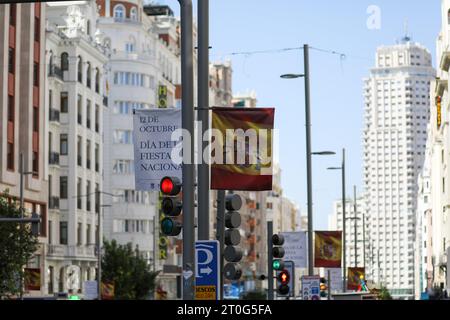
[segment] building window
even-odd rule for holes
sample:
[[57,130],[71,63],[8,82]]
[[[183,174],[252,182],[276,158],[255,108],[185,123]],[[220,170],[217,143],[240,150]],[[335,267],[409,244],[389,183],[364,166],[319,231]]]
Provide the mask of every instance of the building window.
[[95,91],[96,93],[100,93],[100,72],[98,68],[96,68],[95,77]]
[[60,137],[60,151],[61,155],[68,155],[68,135],[66,134],[61,134]]
[[78,166],[82,166],[82,139],[79,135],[77,138],[77,162]]
[[82,179],[80,178],[78,178],[77,183],[77,207],[78,209],[82,209],[82,198],[81,200],[82,192]]
[[131,8],[130,13],[130,19],[136,21],[137,19],[137,11],[136,7],[132,7],[134,8]]
[[86,190],[86,211],[90,212],[91,210],[91,195],[90,197],[91,191],[91,182],[89,181],[87,181]]
[[91,101],[89,100],[87,100],[86,107],[86,126],[89,130],[91,127]]
[[115,130],[113,134],[113,143],[118,144],[131,144],[132,142],[132,132],[128,130]]
[[68,93],[66,92],[61,92],[60,97],[60,107],[61,113],[67,113],[68,111]]
[[12,26],[15,26],[16,24],[16,4],[10,4],[9,20],[9,24]]
[[67,71],[69,70],[69,66],[68,53],[65,52],[61,54],[61,67],[62,71]]
[[100,114],[99,116],[100,110],[100,109],[98,105],[95,105],[95,130],[98,134],[99,133],[100,119]]
[[91,143],[88,139],[86,145],[86,167],[87,169],[91,169]]
[[91,33],[91,24],[90,20],[87,20],[87,25],[86,27],[87,31],[87,35],[89,35],[90,37]]
[[7,169],[13,171],[14,169],[14,144],[9,142],[8,141],[7,148]]
[[114,18],[122,20],[125,16],[125,9],[123,5],[119,4],[114,7]]
[[7,115],[8,121],[13,122],[14,122],[15,110],[14,100],[14,96],[8,95],[8,113]]
[[99,146],[97,143],[95,146],[95,171],[98,172],[99,172]]
[[60,222],[60,244],[63,245],[67,245],[68,243],[68,223],[66,222]]
[[83,65],[81,56],[79,56],[78,59],[77,70],[77,74],[78,82],[82,83],[82,65]]
[[91,66],[89,62],[87,64],[87,82],[86,84],[88,88],[91,88]]
[[35,86],[39,86],[39,64],[40,63],[34,62],[33,69],[33,85]]
[[77,102],[77,118],[78,124],[82,125],[82,96],[80,95],[78,95]]
[[60,198],[63,199],[67,199],[68,197],[68,177],[66,176],[61,176],[60,179]]
[[34,40],[37,42],[39,42],[40,38],[40,19],[37,17],[35,17],[34,22]]
[[77,230],[77,245],[82,245],[82,223],[78,223]]
[[15,49],[10,47],[9,46],[8,59],[8,69],[9,73],[14,74],[15,70]]

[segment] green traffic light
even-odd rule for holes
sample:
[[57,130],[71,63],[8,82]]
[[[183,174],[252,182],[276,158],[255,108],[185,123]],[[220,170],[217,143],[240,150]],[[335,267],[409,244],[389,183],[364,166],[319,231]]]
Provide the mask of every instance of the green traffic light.
[[69,300],[81,300],[79,296],[75,295],[71,295],[70,297],[69,295]]
[[164,218],[161,222],[161,229],[163,233],[164,234],[168,236],[178,236],[181,232],[181,225],[177,222],[169,218]]
[[284,262],[281,260],[274,260],[272,265],[274,270],[279,271],[284,269]]

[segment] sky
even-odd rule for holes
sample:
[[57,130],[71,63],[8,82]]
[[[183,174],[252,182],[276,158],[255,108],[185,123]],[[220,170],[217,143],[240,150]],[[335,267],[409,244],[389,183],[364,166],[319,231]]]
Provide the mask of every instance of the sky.
[[[303,79],[289,80],[279,79],[282,73],[303,73],[303,51],[293,51],[246,55],[231,55],[231,53],[301,47],[306,43],[312,47],[346,54],[345,58],[340,55],[314,50],[310,51],[311,93],[312,151],[337,151],[337,156],[313,158],[313,176],[314,230],[324,230],[328,229],[328,216],[332,213],[334,201],[341,199],[341,172],[325,170],[331,166],[341,166],[342,149],[346,147],[347,197],[353,197],[353,185],[357,186],[358,194],[363,191],[362,173],[363,87],[362,79],[368,76],[370,68],[374,66],[376,48],[382,45],[393,45],[402,38],[407,30],[413,41],[421,43],[431,51],[435,65],[435,44],[441,25],[440,0],[314,0],[210,0],[210,29],[211,61],[231,60],[233,67],[233,92],[237,93],[252,90],[256,91],[259,107],[276,107],[275,125],[280,131],[280,163],[282,170],[282,185],[285,195],[300,205],[302,213],[306,214],[307,205],[306,180],[304,85]],[[369,29],[366,22],[373,17],[372,5],[379,9],[379,29],[375,23]],[[178,0],[159,0],[158,3],[170,5],[176,14],[180,14]],[[198,0],[194,0],[194,17]]]

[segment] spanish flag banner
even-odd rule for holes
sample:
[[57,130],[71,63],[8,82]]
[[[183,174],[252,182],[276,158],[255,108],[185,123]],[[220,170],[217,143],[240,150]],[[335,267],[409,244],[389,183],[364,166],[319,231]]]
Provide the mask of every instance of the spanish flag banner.
[[36,268],[25,268],[24,273],[24,280],[25,290],[28,291],[37,291],[41,289],[41,274],[40,269]]
[[114,298],[114,282],[106,281],[102,281],[101,284],[101,296],[103,300],[113,300]]
[[314,254],[315,260],[314,265],[315,267],[334,268],[341,268],[342,246],[342,231],[319,231],[315,233],[315,247]]
[[357,291],[361,291],[361,285],[365,278],[365,269],[363,268],[356,268],[350,267],[352,268],[348,268],[348,276],[347,289],[350,290]]
[[212,117],[211,170],[211,189],[216,190],[259,191],[272,190],[272,140],[275,108],[213,108]]

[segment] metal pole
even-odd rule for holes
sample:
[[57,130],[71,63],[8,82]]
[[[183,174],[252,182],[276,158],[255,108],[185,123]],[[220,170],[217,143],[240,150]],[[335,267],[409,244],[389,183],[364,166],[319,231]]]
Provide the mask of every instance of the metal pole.
[[357,221],[357,207],[356,190],[356,186],[354,186],[354,215],[355,213],[354,222],[354,240],[355,244],[354,246],[355,264],[355,268],[359,267],[358,266],[357,259]]
[[182,169],[183,185],[183,271],[183,300],[194,300],[195,282],[195,249],[194,245],[195,241],[194,218],[195,213],[194,200],[195,202],[194,194],[195,190],[194,177],[195,170],[193,146],[194,146],[194,126],[193,83],[194,79],[193,74],[193,11],[192,0],[179,0],[180,5],[181,25],[181,59],[182,81],[182,128],[191,135],[183,139],[183,165]]
[[273,266],[272,245],[273,225],[273,221],[267,221],[267,233],[268,261],[268,277],[267,275],[268,283],[268,300],[274,300],[274,291],[273,270]]
[[331,300],[331,271],[329,270],[327,270],[328,276],[328,300]]
[[[20,203],[20,207],[21,217],[23,220],[24,216],[24,162],[23,153],[20,153],[19,159],[20,163],[19,162],[20,176]],[[23,300],[24,288],[24,282],[23,273],[21,273],[20,276],[20,299]],[[22,224],[20,227],[21,231],[23,229]]]
[[201,132],[197,133],[202,136],[199,137],[200,145],[198,161],[199,161],[198,168],[198,240],[209,240],[210,234],[210,224],[209,217],[210,211],[209,168],[209,156],[206,163],[203,158],[203,151],[209,146],[209,137],[207,142],[203,140],[204,135],[209,129],[209,43],[209,0],[198,1],[198,104],[200,108],[198,111],[198,118],[201,123]]
[[311,145],[311,127],[310,104],[310,80],[309,57],[309,47],[306,43],[304,46],[304,57],[305,79],[305,108],[306,130],[306,140],[307,184],[307,195],[308,201],[307,205],[308,209],[308,273],[311,277],[314,273],[313,260],[313,208],[312,185],[312,171],[311,164],[312,160]]
[[224,247],[224,243],[225,221],[225,191],[220,189],[217,193],[217,209],[216,232],[217,240],[219,241],[220,251],[220,288],[219,295],[221,300],[223,300],[223,296],[224,278],[223,274],[224,260],[224,253],[223,255]]
[[364,270],[366,267],[366,243],[365,226],[365,215],[363,212],[362,216],[363,228],[363,264]]
[[346,287],[346,276],[347,272],[346,267],[347,269],[346,262],[346,202],[345,181],[345,149],[343,149],[342,170],[342,195],[343,217],[343,292],[346,292],[347,288]]
[[98,270],[98,300],[102,300],[101,293],[101,285],[102,281],[101,280],[102,275],[101,260],[102,262],[101,245],[102,234],[101,225],[101,214],[103,209],[101,204],[99,191],[96,191],[96,197],[99,202],[98,223],[98,237],[97,242]]

